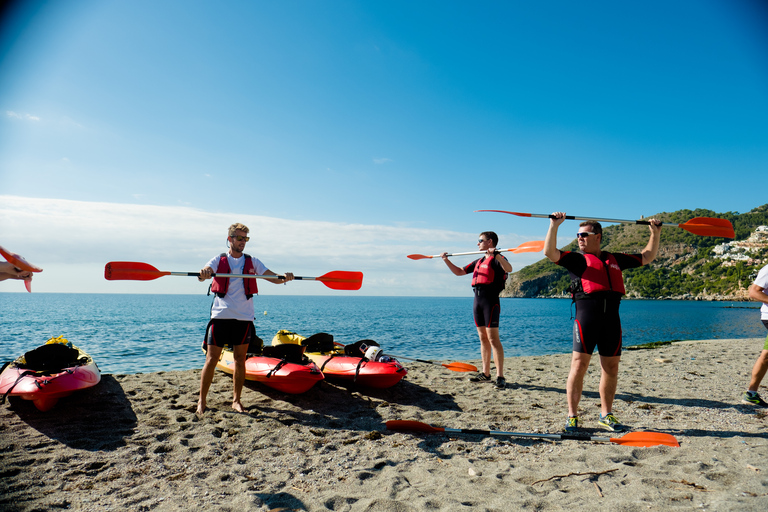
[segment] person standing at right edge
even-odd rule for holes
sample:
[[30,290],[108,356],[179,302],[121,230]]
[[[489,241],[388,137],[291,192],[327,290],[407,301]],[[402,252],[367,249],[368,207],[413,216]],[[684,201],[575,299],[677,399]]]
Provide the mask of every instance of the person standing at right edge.
[[658,251],[661,227],[661,222],[655,219],[649,219],[650,239],[640,254],[611,253],[601,250],[602,228],[598,221],[581,222],[577,236],[579,252],[559,251],[556,245],[558,228],[567,215],[563,212],[555,212],[550,217],[550,224],[545,240],[544,253],[549,260],[569,271],[572,283],[570,288],[576,307],[576,315],[573,327],[573,348],[571,365],[566,387],[568,407],[568,416],[565,431],[576,431],[579,427],[578,407],[582,393],[584,377],[588,369],[592,354],[596,346],[600,355],[601,375],[599,389],[601,408],[598,424],[612,431],[621,431],[626,429],[611,411],[617,387],[618,372],[622,345],[622,333],[619,312],[620,301],[625,292],[622,274],[623,270],[649,264],[655,259]]
[[[758,395],[758,389],[763,378],[768,370],[768,337],[766,337],[765,343],[760,355],[754,365],[752,371],[751,379],[747,389],[742,398],[744,402],[750,403],[759,407],[768,407],[768,404]],[[756,279],[749,287],[749,297],[756,301],[762,302],[761,311],[761,319],[766,328],[768,328],[768,264],[760,270]]]
[[448,258],[447,253],[442,253],[441,257],[454,275],[461,276],[473,273],[472,285],[475,297],[473,307],[474,319],[481,345],[482,372],[469,379],[474,382],[482,382],[491,381],[490,370],[491,354],[496,365],[496,387],[500,389],[506,389],[506,382],[503,371],[504,355],[499,332],[500,304],[499,295],[504,289],[508,273],[513,270],[508,260],[495,249],[498,243],[498,236],[493,231],[487,231],[480,234],[477,245],[480,251],[485,251],[485,255],[462,268],[455,265]]

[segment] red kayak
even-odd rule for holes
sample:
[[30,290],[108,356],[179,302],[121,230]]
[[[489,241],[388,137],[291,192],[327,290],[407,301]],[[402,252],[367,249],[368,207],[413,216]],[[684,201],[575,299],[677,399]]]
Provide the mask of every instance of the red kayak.
[[[324,379],[324,375],[313,361],[306,358],[297,357],[284,353],[269,354],[270,350],[277,347],[264,347],[264,355],[249,355],[246,360],[246,380],[255,381],[282,392],[292,394],[300,394],[306,392],[319,381]],[[234,361],[233,352],[227,348],[225,348],[217,365],[219,369],[229,374],[234,374]]]
[[51,339],[44,345],[28,352],[7,365],[0,375],[0,404],[8,397],[20,397],[25,400],[31,400],[37,409],[44,412],[54,407],[60,398],[70,396],[73,392],[91,387],[100,382],[101,376],[99,369],[90,356],[60,336]]
[[[307,347],[306,356],[319,366],[326,378],[352,384],[382,389],[392,387],[403,379],[407,373],[406,369],[397,361],[390,357],[388,361],[375,361],[362,357],[345,354],[345,345],[334,343],[321,349],[313,350],[312,346]],[[310,339],[286,330],[279,330],[272,341],[272,345],[290,344],[299,345],[304,341]]]

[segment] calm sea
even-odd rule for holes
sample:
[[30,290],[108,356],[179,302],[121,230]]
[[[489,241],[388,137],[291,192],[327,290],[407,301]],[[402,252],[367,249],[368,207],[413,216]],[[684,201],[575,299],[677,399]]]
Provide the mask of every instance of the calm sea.
[[[199,295],[40,294],[0,293],[0,361],[11,360],[55,336],[62,335],[92,355],[103,372],[123,374],[201,368],[204,357],[200,348],[211,305],[211,297]],[[380,343],[385,353],[431,360],[478,360],[479,346],[471,312],[472,298],[313,296],[259,296],[255,301],[257,333],[268,344],[278,329],[288,329],[306,336],[319,332],[332,333],[336,341],[347,344],[362,339],[374,339]],[[757,305],[750,303],[626,300],[621,305],[625,346],[668,340],[763,337],[767,334],[760,321]],[[571,352],[571,301],[567,299],[502,299],[501,337],[507,357]]]

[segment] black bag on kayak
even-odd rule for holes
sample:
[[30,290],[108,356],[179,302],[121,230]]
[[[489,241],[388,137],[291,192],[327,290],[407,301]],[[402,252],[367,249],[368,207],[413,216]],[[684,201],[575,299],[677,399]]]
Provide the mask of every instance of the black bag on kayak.
[[55,372],[74,366],[78,365],[79,350],[60,343],[43,345],[25,353],[25,365],[18,365],[24,368],[38,371]]
[[346,345],[344,348],[345,355],[349,356],[358,357],[363,357],[365,354],[361,347],[364,345],[367,347],[374,346],[380,347],[380,344],[373,340],[367,339],[358,341],[352,344]]
[[305,349],[303,346],[294,344],[279,344],[281,345],[269,346],[263,346],[262,355],[266,357],[272,357],[282,359],[292,363],[301,364],[308,362],[308,358],[305,358],[303,354]]
[[302,341],[302,345],[305,346],[308,352],[331,352],[335,347],[333,339],[333,336],[327,333],[321,332],[312,335]]

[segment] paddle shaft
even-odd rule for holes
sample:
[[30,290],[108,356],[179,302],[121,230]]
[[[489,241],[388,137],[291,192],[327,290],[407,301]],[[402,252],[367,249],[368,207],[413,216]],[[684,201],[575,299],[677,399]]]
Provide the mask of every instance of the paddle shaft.
[[389,354],[385,354],[387,355],[395,358],[418,362],[429,364],[439,365],[443,364],[435,361],[424,360],[413,358],[402,356]]
[[487,435],[532,438],[537,438],[561,440],[598,441],[596,442],[610,442],[611,438],[587,435],[575,433],[551,434],[523,433],[470,429],[462,429],[442,428],[443,432],[455,433]]
[[[566,215],[564,218],[568,220],[592,220],[600,222],[615,223],[632,223],[640,225],[649,225],[650,221],[640,220],[630,220],[612,219],[589,217],[583,217]],[[525,216],[540,218],[547,218],[554,219],[554,215],[538,214],[525,214]],[[675,227],[679,227],[679,224],[675,223],[661,223],[661,226]]]

